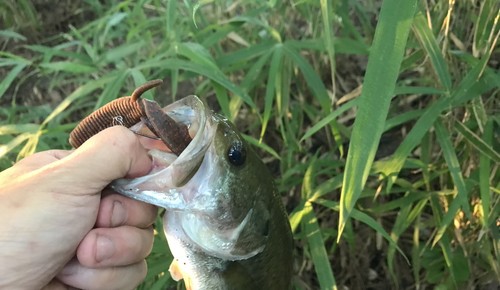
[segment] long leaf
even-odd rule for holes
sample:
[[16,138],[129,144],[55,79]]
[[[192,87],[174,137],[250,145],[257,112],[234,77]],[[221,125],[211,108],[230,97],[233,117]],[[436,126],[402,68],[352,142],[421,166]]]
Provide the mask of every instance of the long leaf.
[[451,106],[458,106],[467,101],[489,90],[494,86],[494,82],[477,81],[484,65],[488,57],[484,57],[466,76],[459,85],[453,92],[451,97],[443,96],[436,102],[429,107],[416,123],[391,158],[386,164],[382,171],[384,176],[390,176],[388,190],[389,191],[392,183],[396,180],[397,176],[403,165],[407,157],[420,142],[426,133],[432,126],[434,122],[438,117],[440,113],[449,108],[451,101]]
[[314,70],[312,66],[303,58],[297,50],[290,46],[285,42],[283,46],[284,51],[293,62],[298,66],[305,78],[315,97],[318,101],[325,113],[330,113],[330,100],[325,86],[321,79]]
[[157,67],[158,68],[181,69],[191,71],[207,77],[215,81],[238,96],[251,107],[256,108],[254,103],[248,94],[235,84],[228,80],[222,72],[211,67],[209,67],[179,59],[167,59],[167,60],[148,62],[140,65],[134,68],[141,70],[144,69]]
[[70,62],[66,61],[62,61],[60,62],[54,62],[42,64],[40,64],[41,67],[54,71],[63,71],[72,73],[76,74],[83,73],[89,73],[96,72],[98,69],[94,67],[86,65]]
[[420,13],[413,19],[413,26],[422,44],[429,55],[434,68],[447,95],[451,93],[451,77],[448,71],[448,67],[435,38],[431,30],[428,26],[426,19],[422,13]]
[[448,208],[448,210],[441,222],[438,226],[438,230],[433,242],[433,247],[442,238],[447,228],[453,220],[458,210],[462,207],[465,212],[468,213],[468,217],[470,220],[470,213],[467,196],[467,190],[463,181],[463,177],[460,170],[460,166],[453,150],[453,146],[450,141],[448,133],[440,121],[441,120],[437,120],[434,125],[438,140],[441,145],[445,159],[447,163],[454,182],[458,190],[457,198],[454,199]]
[[314,263],[316,272],[321,289],[337,289],[336,283],[328,257],[318,223],[311,204],[307,202],[304,208],[305,212],[303,221],[310,247],[312,259],[313,263]]
[[140,48],[146,44],[144,41],[139,41],[141,42],[131,44],[123,45],[111,50],[107,51],[103,56],[104,65],[105,64],[106,64],[119,61],[126,57],[130,55],[138,52]]
[[324,37],[325,45],[329,59],[330,63],[330,70],[332,85],[335,89],[335,65],[336,67],[335,58],[334,35],[332,29],[332,14],[333,14],[331,10],[333,6],[332,0],[320,0],[322,16],[324,31]]
[[212,81],[212,85],[214,89],[216,96],[220,106],[223,113],[227,118],[231,118],[231,112],[229,108],[229,98],[226,89],[215,81]]
[[18,146],[26,140],[30,138],[33,134],[29,133],[24,133],[17,136],[8,143],[6,144],[1,144],[0,147],[0,158],[1,158],[11,151],[14,148]]
[[[130,72],[134,81],[135,87],[138,87],[148,81],[146,79],[142,72],[136,69],[131,69]],[[141,98],[150,99],[148,100],[153,100],[153,95],[150,89],[142,94]]]
[[[487,228],[489,224],[490,200],[490,163],[490,159],[485,153],[481,153],[479,163],[479,186],[481,199],[482,213],[482,218],[483,228]],[[493,130],[493,120],[488,120],[484,128],[484,133],[482,141],[486,143],[487,145],[492,144]]]
[[262,149],[266,151],[273,156],[279,160],[281,160],[281,158],[277,152],[273,149],[264,143],[260,142],[254,138],[253,138],[250,136],[243,134],[242,133],[243,138],[248,142],[253,145]]
[[24,36],[13,31],[9,30],[0,30],[0,36],[7,38],[19,39],[25,41],[28,39]]
[[63,111],[74,101],[79,98],[84,96],[101,87],[115,78],[116,77],[111,74],[97,80],[91,81],[82,86],[77,89],[62,101],[52,112],[43,122],[40,127],[42,130],[46,124],[47,124],[55,117]]
[[348,110],[358,105],[360,101],[358,100],[360,99],[354,99],[347,103],[342,106],[336,110],[332,112],[323,119],[315,124],[313,127],[308,130],[300,140],[301,142],[308,138],[319,131],[320,129],[328,124],[334,120],[343,113]]
[[267,124],[269,120],[271,113],[272,106],[275,98],[275,90],[277,86],[276,79],[277,75],[281,73],[281,69],[283,61],[283,53],[282,46],[278,46],[274,51],[269,72],[266,89],[265,102],[264,112],[262,122],[262,126],[260,138],[259,142],[261,142],[267,127]]
[[439,118],[434,124],[436,132],[437,139],[441,146],[442,151],[452,178],[455,185],[457,189],[457,199],[461,200],[463,209],[469,219],[471,219],[471,213],[469,208],[468,197],[468,193],[462,173],[461,168],[448,132]]
[[483,154],[487,156],[490,159],[497,163],[500,163],[500,154],[484,141],[463,124],[460,122],[455,122],[455,129],[464,136],[466,140],[467,140],[477,149]]
[[[404,253],[401,249],[390,236],[385,229],[370,216],[358,210],[354,209],[352,212],[352,218],[353,218],[364,223],[379,233],[391,244],[401,253],[404,258],[408,261],[408,260]],[[320,204],[333,210],[338,211],[341,209],[340,204],[337,202],[322,199],[318,199],[313,202]]]
[[226,67],[231,65],[237,63],[248,60],[266,53],[274,47],[276,43],[269,41],[265,41],[265,42],[238,50],[225,55],[217,59],[216,60],[216,64],[220,67]]
[[0,100],[4,94],[7,90],[11,84],[20,72],[25,68],[27,64],[23,62],[17,64],[5,77],[0,84]]
[[123,71],[119,71],[115,79],[108,84],[103,91],[99,97],[95,105],[95,110],[114,100],[119,97],[119,93],[123,87],[126,80],[129,76],[132,71],[128,69]]
[[43,53],[44,57],[43,61],[48,63],[53,56],[57,56],[73,58],[73,59],[78,60],[83,63],[92,64],[91,58],[87,55],[64,50],[73,46],[74,46],[80,43],[77,40],[76,42],[58,46],[54,48],[40,45],[26,45],[25,47],[31,50]]
[[373,44],[368,63],[360,103],[351,138],[351,143],[344,175],[344,183],[341,196],[340,206],[339,239],[356,202],[360,195],[369,173],[384,126],[387,114],[404,52],[409,31],[416,5],[416,1],[387,0],[383,2]]

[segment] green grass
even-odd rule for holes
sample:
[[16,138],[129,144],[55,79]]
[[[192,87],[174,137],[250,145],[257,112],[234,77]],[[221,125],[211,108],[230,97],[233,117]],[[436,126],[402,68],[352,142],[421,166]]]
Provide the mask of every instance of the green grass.
[[[295,289],[404,289],[484,289],[500,277],[500,169],[500,74],[498,70],[500,1],[457,1],[450,7],[449,1],[359,0],[204,2],[165,0],[123,1],[83,1],[69,12],[69,19],[78,19],[73,25],[65,24],[58,33],[48,32],[35,1],[10,1],[0,4],[0,13],[4,26],[0,33],[0,170],[35,152],[55,148],[69,149],[69,133],[84,116],[114,99],[130,94],[136,86],[153,79],[163,79],[167,84],[144,95],[165,105],[188,94],[196,94],[237,124],[247,141],[254,145],[273,172],[288,209],[296,243],[295,256]],[[172,258],[160,229],[152,253],[148,259],[149,273],[139,289],[183,288],[182,283],[173,282],[167,271]],[[162,227],[158,217],[157,230]]]

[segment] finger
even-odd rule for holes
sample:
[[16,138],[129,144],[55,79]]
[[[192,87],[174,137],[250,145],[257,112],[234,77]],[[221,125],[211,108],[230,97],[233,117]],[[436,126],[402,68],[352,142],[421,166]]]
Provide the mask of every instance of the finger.
[[124,225],[132,226],[142,228],[146,228],[152,225],[156,219],[158,209],[153,205],[145,203],[140,201],[134,200],[118,194],[111,190],[107,190],[102,194],[105,195],[101,200],[96,225],[98,227],[104,228],[117,227]]
[[6,179],[6,181],[10,180],[14,180],[22,175],[39,169],[47,165],[60,160],[71,154],[72,151],[62,150],[51,150],[47,151],[39,152],[25,158],[18,162],[12,167],[6,170],[3,175]]
[[49,150],[47,151],[39,152],[25,158],[18,162],[15,166],[18,166],[28,168],[33,168],[37,169],[54,162],[62,159],[66,157],[72,153],[72,151],[66,150]]
[[67,285],[80,289],[97,290],[106,290],[121,289],[119,290],[135,289],[140,284],[147,274],[147,263],[143,260],[134,264],[122,267],[112,267],[101,269],[94,269],[86,268],[75,259],[71,260],[56,278]]
[[142,260],[151,252],[154,239],[154,235],[152,227],[146,229],[142,229],[126,226],[115,228],[97,228],[90,231],[84,238],[78,247],[77,252],[78,259],[85,267],[92,268],[100,268],[112,266],[122,266],[131,264]]
[[123,178],[131,178],[144,175],[150,171],[152,164],[146,150],[131,131],[121,126],[115,126],[102,131],[88,140],[80,147],[67,157],[44,168],[48,178],[52,177],[58,177],[64,173],[70,172],[73,174],[65,174],[66,180],[59,180],[58,184],[62,192],[67,191],[68,188],[81,189],[80,195],[95,193],[100,191],[111,182],[116,179]]
[[66,285],[65,285],[57,279],[55,278],[40,290],[77,290],[79,289]]

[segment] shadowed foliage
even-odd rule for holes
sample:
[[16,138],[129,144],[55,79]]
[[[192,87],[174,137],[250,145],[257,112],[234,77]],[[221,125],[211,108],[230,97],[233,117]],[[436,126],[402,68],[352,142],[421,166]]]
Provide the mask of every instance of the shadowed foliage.
[[[197,95],[236,124],[246,140],[254,146],[274,175],[288,212],[295,239],[294,260],[294,289],[497,289],[500,283],[500,97],[499,1],[395,0],[377,0],[217,1],[196,2],[171,0],[83,1],[4,0],[0,5],[0,171],[36,151],[58,148],[69,149],[69,133],[85,116],[117,98],[130,95],[136,87],[150,80],[161,79],[165,83],[142,95],[163,105],[191,94]],[[184,289],[183,282],[174,282],[167,271],[172,259],[159,216],[155,225],[157,232],[152,253],[148,258],[148,275],[138,289]]]

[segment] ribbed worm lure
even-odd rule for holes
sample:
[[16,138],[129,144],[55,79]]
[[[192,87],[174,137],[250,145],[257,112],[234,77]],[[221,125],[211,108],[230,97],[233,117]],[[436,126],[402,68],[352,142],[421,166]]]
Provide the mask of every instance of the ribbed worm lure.
[[77,148],[94,135],[107,128],[118,124],[128,128],[142,121],[151,131],[156,136],[150,136],[135,132],[134,133],[150,138],[159,139],[178,157],[191,141],[188,128],[185,124],[177,123],[163,111],[159,104],[154,101],[141,98],[143,93],[161,84],[163,80],[154,80],[145,83],[134,90],[131,96],[119,98],[107,104],[94,112],[81,121],[75,129],[70,134],[69,142],[75,148]]

